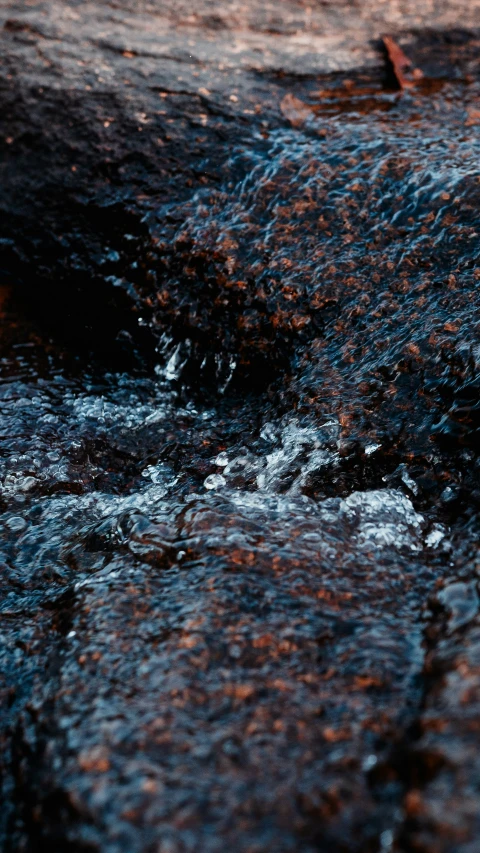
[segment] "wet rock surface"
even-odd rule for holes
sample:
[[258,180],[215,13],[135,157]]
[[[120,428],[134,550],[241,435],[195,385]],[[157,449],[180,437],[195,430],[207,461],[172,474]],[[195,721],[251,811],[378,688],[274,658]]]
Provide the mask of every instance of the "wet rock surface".
[[[158,853],[301,851],[473,853],[478,843],[478,516],[479,298],[479,5],[446,3],[270,4],[102,4],[8,3],[0,8],[5,61],[1,77],[3,179],[0,311],[0,605],[2,848],[6,851],[154,851]],[[380,43],[385,33],[396,39],[423,75],[400,92]]]

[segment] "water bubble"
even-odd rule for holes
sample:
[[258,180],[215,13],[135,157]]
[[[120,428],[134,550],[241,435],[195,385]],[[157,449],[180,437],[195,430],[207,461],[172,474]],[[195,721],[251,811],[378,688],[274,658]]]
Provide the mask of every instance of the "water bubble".
[[220,467],[224,467],[228,466],[229,462],[228,456],[226,452],[220,452],[214,460],[216,465]]
[[222,487],[226,485],[226,479],[222,475],[216,474],[211,474],[205,479],[204,483],[204,487],[208,490],[214,490]]
[[6,525],[11,531],[16,532],[20,532],[27,527],[27,523],[23,517],[19,516],[13,516],[6,521]]

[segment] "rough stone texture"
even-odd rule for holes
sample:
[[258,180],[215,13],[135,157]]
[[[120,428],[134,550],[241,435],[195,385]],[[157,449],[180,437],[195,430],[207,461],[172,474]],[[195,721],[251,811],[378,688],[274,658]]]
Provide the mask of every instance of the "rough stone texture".
[[[478,381],[478,126],[480,2],[253,3],[2,3],[2,183],[1,416],[2,722],[3,850],[192,853],[291,851],[473,853],[478,847]],[[393,35],[426,76],[412,94],[394,93],[379,39]]]

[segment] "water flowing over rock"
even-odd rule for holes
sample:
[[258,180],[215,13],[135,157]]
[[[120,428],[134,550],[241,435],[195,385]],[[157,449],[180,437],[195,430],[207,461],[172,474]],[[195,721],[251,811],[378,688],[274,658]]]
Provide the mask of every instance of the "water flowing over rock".
[[[480,350],[479,168],[480,2],[265,3],[67,2],[5,0],[0,9],[4,63],[0,78],[2,162],[0,265],[0,696],[1,849],[8,853],[151,853],[328,853],[473,853],[478,847],[479,590],[478,573]],[[412,62],[408,85],[389,78],[384,47]]]

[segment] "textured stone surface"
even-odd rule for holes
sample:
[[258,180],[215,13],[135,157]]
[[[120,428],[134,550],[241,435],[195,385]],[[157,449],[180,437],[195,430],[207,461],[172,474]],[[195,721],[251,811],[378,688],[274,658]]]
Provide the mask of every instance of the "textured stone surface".
[[[1,3],[3,61],[0,86],[2,158],[0,336],[0,517],[2,721],[2,848],[6,851],[101,851],[105,853],[216,853],[230,847],[240,853],[344,851],[351,853],[474,853],[478,834],[478,533],[479,279],[478,240],[479,2],[259,3]],[[411,93],[396,93],[380,42],[383,34],[396,38],[425,77]]]

